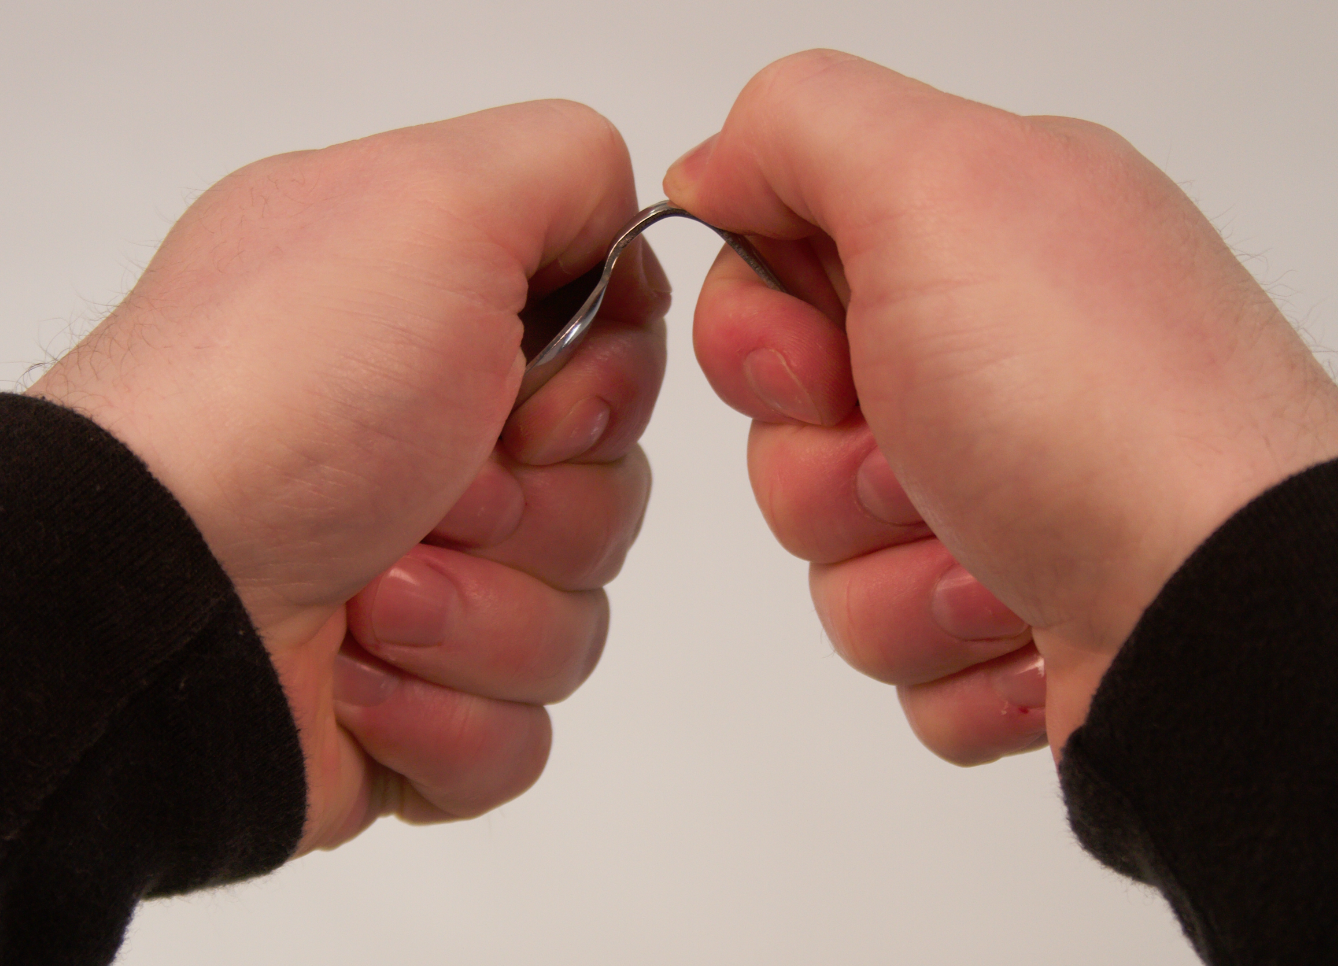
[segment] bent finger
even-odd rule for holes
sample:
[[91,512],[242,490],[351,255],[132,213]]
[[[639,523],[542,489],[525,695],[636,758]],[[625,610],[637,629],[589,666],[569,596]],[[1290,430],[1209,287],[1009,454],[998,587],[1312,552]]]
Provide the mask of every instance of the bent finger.
[[[592,590],[603,586],[617,574],[637,534],[648,501],[651,482],[650,466],[639,446],[634,446],[626,456],[609,463],[560,463],[549,466],[527,466],[501,456],[502,465],[520,492],[520,511],[513,528],[502,537],[500,528],[491,530],[491,543],[472,546],[471,553],[516,568],[560,590]],[[456,548],[450,526],[451,515],[425,539],[429,543]],[[503,480],[496,485],[510,493],[499,498],[502,515],[513,513],[515,490]],[[480,523],[479,531],[490,530]]]
[[899,698],[911,728],[925,746],[944,759],[962,766],[984,764],[1005,756],[1039,749],[1047,744],[1045,725],[1045,679],[1043,662],[1034,647],[1030,646],[940,680],[898,688]]
[[349,639],[336,661],[336,712],[338,720],[369,756],[408,783],[402,790],[383,784],[380,791],[390,797],[376,810],[395,812],[409,821],[430,822],[475,817],[525,792],[540,776],[551,748],[551,721],[542,706],[496,700],[445,688],[400,672],[369,655]]
[[419,545],[348,603],[348,629],[366,651],[401,670],[435,684],[498,700],[545,704],[565,699],[588,677],[600,657],[608,627],[608,601],[603,591],[561,592],[513,568],[458,551]]
[[1029,645],[1031,630],[956,562],[939,541],[931,538],[879,551],[833,565],[814,565],[810,570],[810,587],[820,619],[837,652],[857,670],[886,683],[906,685],[933,681]]
[[646,284],[661,285],[665,294],[659,302],[646,307],[630,296],[605,305],[593,327],[569,363],[510,416],[502,435],[502,443],[514,460],[533,465],[547,465],[563,461],[608,462],[623,457],[639,439],[649,421],[665,371],[665,331],[663,315],[668,305],[668,284],[648,248],[642,244],[635,249],[658,267],[652,274],[661,280]]
[[831,425],[845,418],[857,401],[850,371],[849,347],[844,331],[844,308],[822,266],[805,241],[784,243],[758,240],[758,247],[793,294],[772,290],[729,248],[723,249],[703,283],[694,317],[694,345],[697,357],[713,389],[727,404],[751,417],[766,421]]
[[766,521],[781,544],[793,554],[811,562],[832,563],[929,536],[929,530],[882,455],[862,414],[857,410],[839,424],[829,427],[754,422],[749,436],[748,466],[754,494]]

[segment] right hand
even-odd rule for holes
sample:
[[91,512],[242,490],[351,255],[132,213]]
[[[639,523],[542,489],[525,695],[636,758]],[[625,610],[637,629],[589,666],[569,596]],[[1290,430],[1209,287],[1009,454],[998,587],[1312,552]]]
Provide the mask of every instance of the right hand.
[[[849,55],[818,50],[785,58],[762,71],[740,94],[720,134],[674,164],[664,182],[670,198],[707,222],[755,236],[800,299],[766,290],[728,251],[717,261],[698,302],[696,340],[702,366],[724,400],[755,418],[749,464],[759,503],[783,545],[812,562],[815,602],[836,647],[858,668],[901,687],[903,704],[921,740],[952,761],[975,763],[1048,740],[1055,755],[1085,717],[1092,692],[1143,611],[1190,552],[1249,499],[1295,472],[1338,455],[1338,392],[1278,310],[1178,187],[1116,135],[1095,125],[1066,118],[1022,117],[951,96]],[[1016,713],[1041,683],[1037,654],[1044,660],[1041,724]]]
[[[307,826],[298,851],[338,845],[385,811],[427,822],[477,814],[525,790],[545,764],[551,732],[543,704],[563,698],[588,675],[602,648],[608,607],[603,593],[636,533],[649,491],[649,468],[636,443],[651,411],[663,368],[668,285],[647,248],[640,244],[610,287],[601,323],[579,355],[540,392],[512,413],[523,369],[521,307],[600,262],[614,234],[637,209],[632,171],[623,140],[608,121],[579,104],[548,101],[515,105],[253,163],[206,191],[176,224],[129,296],[94,332],[39,380],[30,392],[86,413],[138,454],[185,508],[234,585],[273,661],[299,729],[307,770]],[[429,621],[414,623],[394,599],[410,589],[428,597]],[[349,641],[349,624],[374,659]]]

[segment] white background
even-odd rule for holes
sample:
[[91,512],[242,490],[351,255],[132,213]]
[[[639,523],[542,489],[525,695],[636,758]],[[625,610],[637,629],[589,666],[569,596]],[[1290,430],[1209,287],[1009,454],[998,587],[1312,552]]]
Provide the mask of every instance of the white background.
[[[742,964],[1176,964],[1196,962],[1160,899],[1106,872],[1078,849],[1066,827],[1049,757],[1041,753],[966,772],[936,760],[910,736],[891,690],[848,671],[824,640],[807,598],[804,566],[774,546],[750,498],[742,463],[746,421],[715,401],[693,363],[688,336],[696,287],[719,243],[700,226],[670,222],[650,233],[679,295],[670,319],[670,368],[660,408],[645,439],[657,488],[641,539],[611,591],[615,616],[604,662],[586,688],[555,710],[556,744],[546,777],[525,797],[474,823],[423,829],[386,820],[340,851],[311,856],[258,883],[141,908],[120,961],[128,966],[189,963]],[[3,1],[0,36],[0,388],[66,345],[118,300],[191,197],[229,171],[256,158],[533,97],[562,96],[590,103],[620,126],[633,152],[643,203],[659,199],[659,176],[675,157],[715,130],[747,77],[776,57],[814,45],[848,49],[951,91],[1022,112],[1080,115],[1113,126],[1186,187],[1317,346],[1338,345],[1338,176],[1338,7],[1329,0],[901,0],[429,3],[424,0],[77,3]]]

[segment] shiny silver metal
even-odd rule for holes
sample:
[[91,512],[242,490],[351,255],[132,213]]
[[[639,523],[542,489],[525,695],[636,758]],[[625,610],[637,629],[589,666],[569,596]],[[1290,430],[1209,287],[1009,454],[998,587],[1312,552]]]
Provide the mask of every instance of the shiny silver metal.
[[641,211],[621,231],[611,245],[598,280],[581,306],[554,338],[528,361],[515,405],[519,406],[556,374],[570,359],[592,324],[604,298],[616,261],[629,244],[648,227],[668,217],[684,217],[702,224],[716,232],[759,276],[770,288],[784,292],[785,288],[750,242],[745,237],[709,224],[668,201],[662,201]]

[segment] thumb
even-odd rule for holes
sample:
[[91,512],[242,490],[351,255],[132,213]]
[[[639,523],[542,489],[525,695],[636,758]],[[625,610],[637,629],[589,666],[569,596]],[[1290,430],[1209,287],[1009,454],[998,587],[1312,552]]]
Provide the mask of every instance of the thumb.
[[741,92],[720,131],[674,163],[663,179],[668,198],[707,221],[740,232],[787,239],[806,237],[819,228],[841,241],[869,224],[871,211],[881,214],[905,201],[905,192],[895,189],[923,153],[918,147],[940,141],[931,134],[950,120],[950,113],[982,110],[980,105],[942,92],[869,61],[837,51],[811,50],[778,60],[756,75]]

